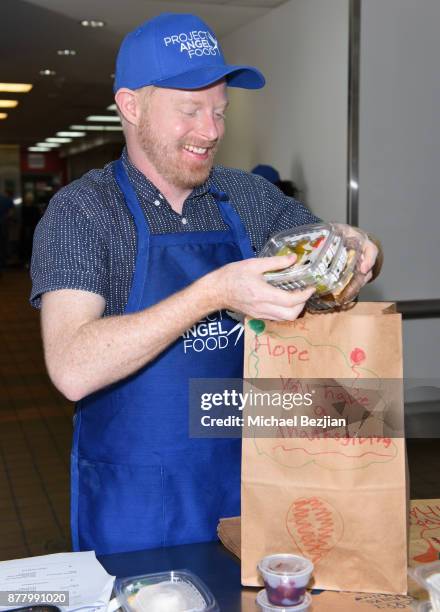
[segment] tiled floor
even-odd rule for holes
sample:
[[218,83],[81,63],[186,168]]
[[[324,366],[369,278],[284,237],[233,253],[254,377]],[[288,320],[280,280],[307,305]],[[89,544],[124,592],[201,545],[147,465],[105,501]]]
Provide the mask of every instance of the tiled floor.
[[39,314],[29,306],[27,299],[30,285],[25,271],[8,271],[0,277],[0,517],[0,560],[64,551],[70,549],[68,520],[69,508],[69,496],[68,491],[72,404],[66,401],[52,386],[45,372],[39,329]]
[[[0,560],[70,550],[68,521],[69,505],[68,484],[73,405],[64,399],[52,386],[45,372],[39,329],[39,314],[27,304],[30,285],[27,271],[9,270],[0,279]],[[408,443],[412,498],[440,498],[440,440],[413,440]]]

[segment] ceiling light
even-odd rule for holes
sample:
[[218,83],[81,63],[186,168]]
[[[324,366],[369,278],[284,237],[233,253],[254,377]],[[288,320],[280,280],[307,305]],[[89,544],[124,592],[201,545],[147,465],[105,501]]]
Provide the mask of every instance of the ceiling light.
[[119,122],[120,120],[119,116],[115,115],[91,115],[86,118],[86,121],[107,122]]
[[101,125],[74,125],[70,126],[71,129],[75,129],[89,131],[122,131],[122,127],[121,125],[117,126]]
[[41,147],[35,146],[33,147],[28,147],[28,151],[33,152],[49,152],[50,150],[50,149],[46,147]]
[[36,143],[36,146],[42,147],[53,148],[57,148],[61,145],[60,144],[54,143],[43,142],[40,142]]
[[0,91],[2,92],[19,93],[25,93],[29,92],[32,88],[33,86],[32,84],[16,83],[0,83]]
[[46,138],[46,142],[51,143],[62,143],[60,144],[72,142],[72,139],[70,138],[50,137],[52,138]]
[[76,51],[72,49],[59,49],[58,48],[57,53],[59,56],[74,56],[76,55]]
[[61,137],[67,137],[69,138],[74,137],[82,137],[86,135],[85,132],[81,131],[62,131],[56,133],[56,136]]
[[54,70],[50,69],[43,69],[39,71],[39,74],[42,76],[52,76],[56,75],[56,72]]
[[105,23],[104,21],[100,20],[83,20],[79,23],[84,27],[86,27],[97,28],[104,27]]
[[108,112],[109,111],[117,111],[117,107],[116,104],[112,104],[107,107]]
[[88,131],[99,130],[103,128],[104,126],[84,125],[72,125],[71,124],[70,129],[75,130]]
[[16,100],[12,100],[0,99],[0,108],[14,108],[18,105],[18,101]]
[[6,119],[8,117],[8,113],[0,112],[0,119]]

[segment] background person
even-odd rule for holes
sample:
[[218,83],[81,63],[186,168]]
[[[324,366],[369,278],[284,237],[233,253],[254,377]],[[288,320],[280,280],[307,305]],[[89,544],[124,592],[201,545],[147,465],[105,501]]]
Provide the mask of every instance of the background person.
[[279,172],[271,165],[259,164],[253,168],[251,172],[261,176],[272,183],[276,186],[287,196],[294,198],[298,198],[300,193],[298,188],[295,183],[290,180],[281,180]]
[[35,202],[35,198],[33,192],[28,192],[24,195],[21,213],[20,242],[19,252],[20,250],[20,259],[21,263],[25,268],[29,268],[32,254],[33,238],[36,227],[41,217],[39,206]]
[[12,200],[13,195],[11,191],[6,191],[4,196],[0,194],[0,274],[5,267],[6,267],[9,250],[9,221],[12,214],[14,205]]

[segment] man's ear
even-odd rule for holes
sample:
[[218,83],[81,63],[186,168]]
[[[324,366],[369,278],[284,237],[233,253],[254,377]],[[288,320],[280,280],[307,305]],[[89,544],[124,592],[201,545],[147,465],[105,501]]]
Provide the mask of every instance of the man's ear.
[[138,99],[134,91],[126,88],[120,88],[115,95],[115,101],[122,116],[127,122],[134,125],[138,124],[140,113]]

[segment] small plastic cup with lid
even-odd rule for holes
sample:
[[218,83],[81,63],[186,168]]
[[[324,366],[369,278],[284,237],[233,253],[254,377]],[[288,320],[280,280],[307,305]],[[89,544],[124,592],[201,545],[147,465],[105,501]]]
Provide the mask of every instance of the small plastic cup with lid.
[[311,595],[307,592],[305,593],[301,602],[293,606],[277,606],[270,603],[265,588],[258,593],[257,598],[257,603],[260,608],[263,612],[306,612],[311,605],[312,601]]
[[257,566],[263,578],[269,604],[277,606],[294,606],[302,602],[305,596],[306,588],[313,571],[313,563],[308,559],[299,555],[289,554],[275,554],[264,557]]

